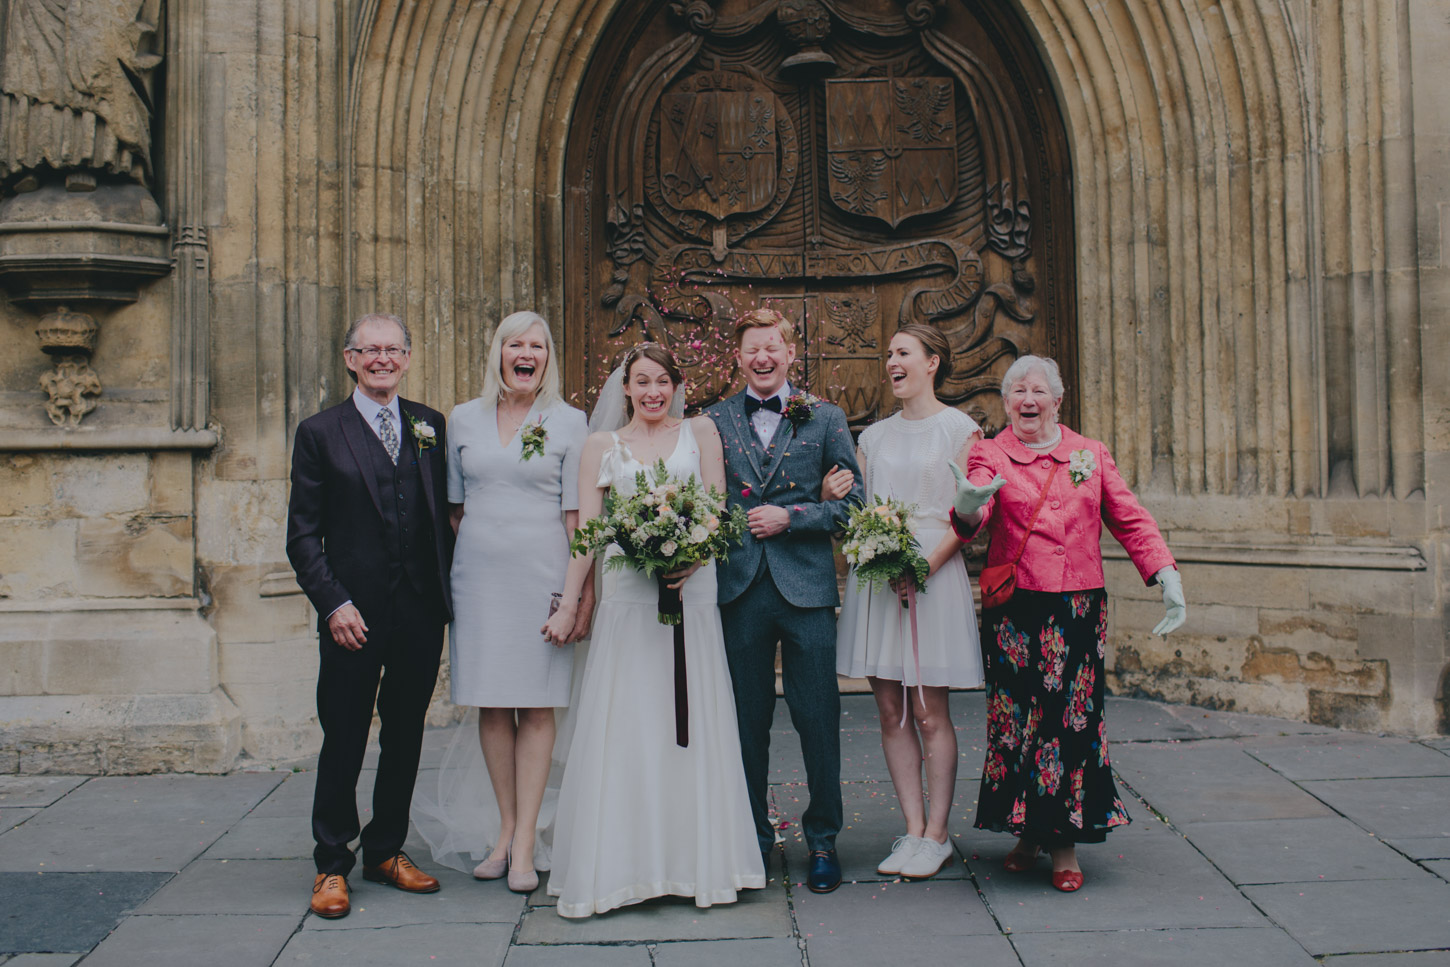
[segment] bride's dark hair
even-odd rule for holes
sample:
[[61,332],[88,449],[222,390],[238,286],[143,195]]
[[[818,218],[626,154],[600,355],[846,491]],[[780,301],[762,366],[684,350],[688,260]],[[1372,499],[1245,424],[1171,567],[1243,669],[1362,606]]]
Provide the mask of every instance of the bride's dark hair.
[[[636,345],[627,350],[622,361],[624,386],[628,387],[632,368],[640,359],[648,359],[660,365],[666,372],[676,390],[684,381],[683,373],[672,353],[663,345],[653,342],[644,342]],[[626,410],[626,420],[632,419],[634,410],[632,399],[626,394],[625,400]]]

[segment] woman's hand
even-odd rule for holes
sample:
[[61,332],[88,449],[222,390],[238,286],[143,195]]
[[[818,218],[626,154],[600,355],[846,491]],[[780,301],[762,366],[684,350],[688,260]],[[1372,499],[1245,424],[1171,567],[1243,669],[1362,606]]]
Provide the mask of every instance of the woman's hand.
[[595,604],[595,594],[593,588],[593,581],[588,581],[585,586],[573,627],[568,640],[569,643],[576,642],[589,636]]
[[1000,475],[995,476],[991,482],[981,486],[972,485],[956,462],[948,462],[956,482],[956,489],[953,506],[959,519],[966,522],[975,520],[975,516],[993,495],[1006,484],[1006,480]]
[[678,589],[682,587],[685,582],[689,577],[703,566],[703,562],[697,562],[686,568],[665,574],[665,578],[669,579],[673,582],[666,585],[671,589]]
[[556,646],[561,646],[572,640],[570,636],[576,624],[576,620],[579,609],[575,604],[567,603],[561,603],[560,607],[549,618],[541,629],[542,636],[548,641]]
[[1165,636],[1180,627],[1186,619],[1186,601],[1183,591],[1181,577],[1176,568],[1166,567],[1159,570],[1154,576],[1162,587],[1163,599],[1166,611],[1165,616],[1153,629],[1153,634]]
[[841,500],[849,494],[854,484],[854,476],[849,469],[842,469],[837,465],[833,465],[823,478],[822,484],[821,501],[826,502]]

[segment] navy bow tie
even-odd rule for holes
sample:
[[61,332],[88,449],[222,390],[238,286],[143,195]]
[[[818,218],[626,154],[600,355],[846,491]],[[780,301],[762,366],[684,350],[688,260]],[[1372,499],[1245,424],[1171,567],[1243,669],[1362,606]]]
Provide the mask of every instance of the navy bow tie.
[[747,394],[744,401],[747,416],[753,415],[758,410],[763,408],[778,413],[782,413],[782,406],[778,395],[765,400],[761,400]]

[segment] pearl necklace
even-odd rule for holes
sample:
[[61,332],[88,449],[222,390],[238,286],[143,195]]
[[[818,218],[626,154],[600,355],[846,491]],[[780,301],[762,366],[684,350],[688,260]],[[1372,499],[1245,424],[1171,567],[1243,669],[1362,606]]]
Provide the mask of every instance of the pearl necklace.
[[1040,451],[1046,451],[1054,448],[1062,441],[1062,434],[1059,426],[1055,439],[1041,443],[1030,443],[1022,440],[1023,445],[1033,450]]

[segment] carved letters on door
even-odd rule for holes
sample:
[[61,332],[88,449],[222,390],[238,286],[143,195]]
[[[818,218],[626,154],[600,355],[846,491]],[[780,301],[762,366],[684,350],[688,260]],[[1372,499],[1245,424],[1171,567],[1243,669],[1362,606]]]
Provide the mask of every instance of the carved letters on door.
[[1005,14],[970,13],[962,0],[655,0],[622,7],[588,70],[571,132],[567,166],[567,375],[571,390],[590,393],[625,347],[648,337],[668,344],[686,367],[692,408],[706,406],[739,387],[729,334],[736,314],[758,304],[778,308],[794,319],[803,336],[797,381],[841,403],[857,430],[894,409],[882,362],[891,333],[908,321],[941,327],[954,346],[956,370],[942,394],[993,430],[1004,422],[997,386],[1010,361],[1027,352],[1053,355],[1069,376],[1075,368],[1071,241],[1065,138],[1043,74],[1019,26]]

